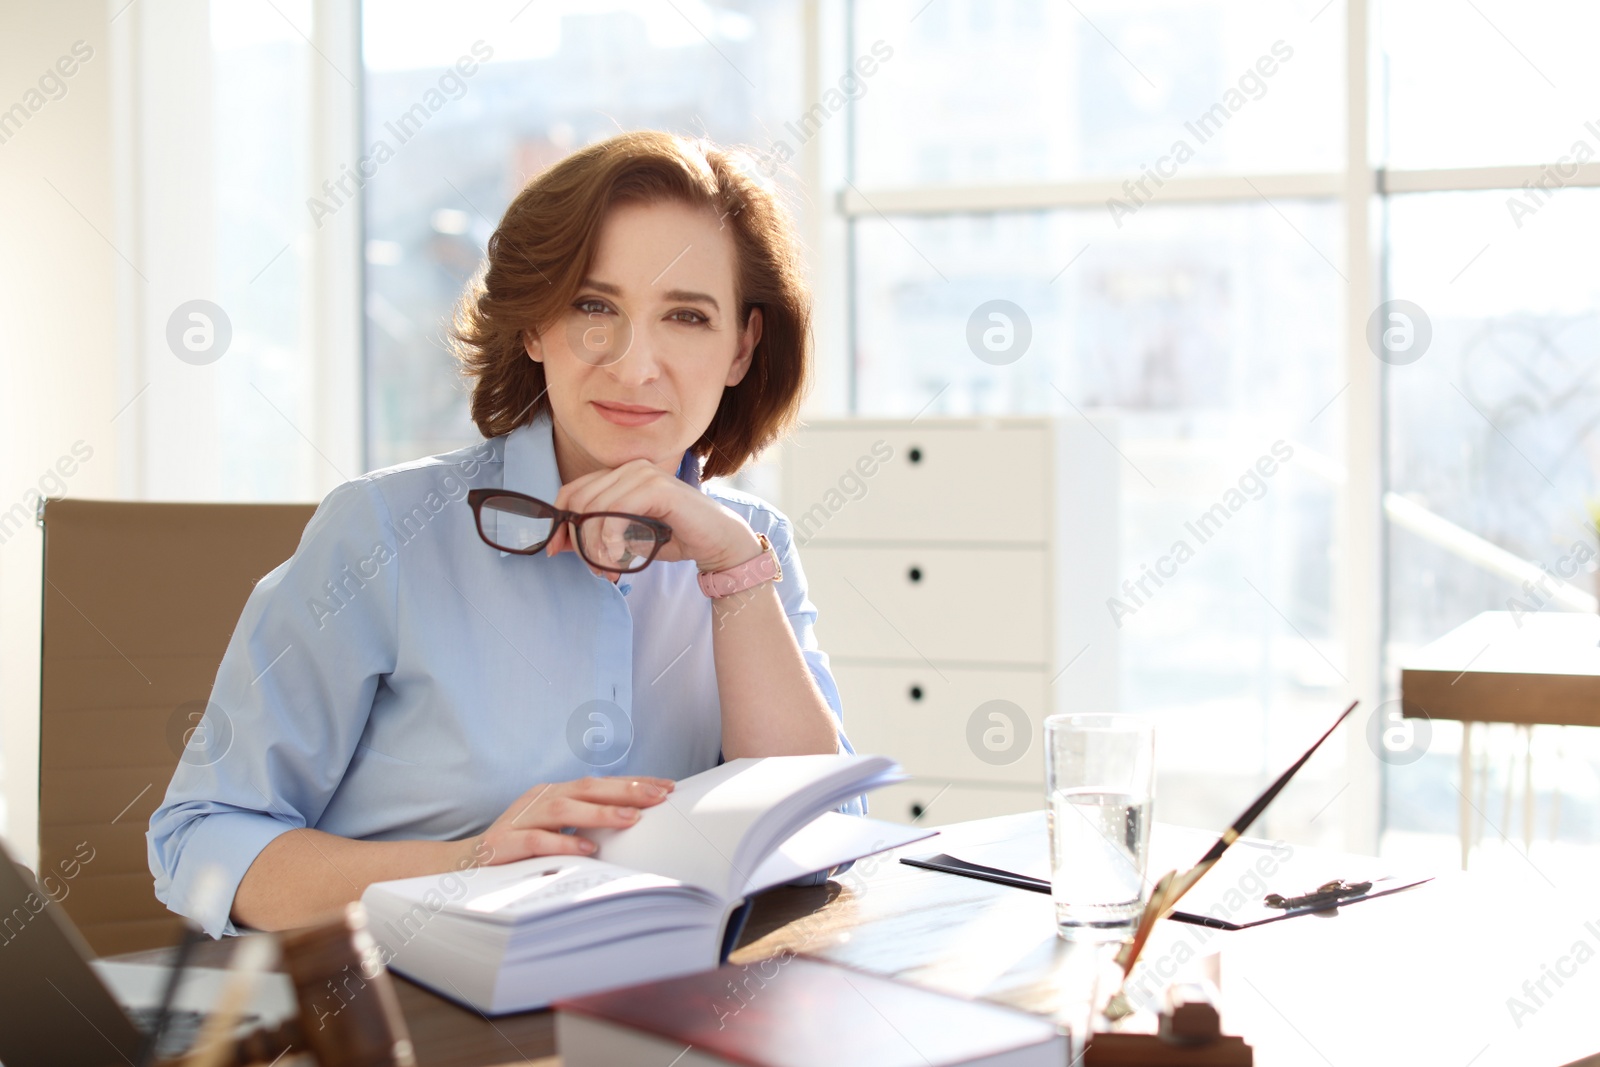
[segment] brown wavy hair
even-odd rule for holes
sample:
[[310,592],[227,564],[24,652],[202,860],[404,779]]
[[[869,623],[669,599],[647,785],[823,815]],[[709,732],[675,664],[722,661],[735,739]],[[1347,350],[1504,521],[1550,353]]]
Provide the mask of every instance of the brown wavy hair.
[[792,217],[750,157],[739,151],[658,131],[623,133],[570,154],[529,181],[511,203],[488,243],[486,263],[461,297],[451,333],[451,347],[464,375],[472,380],[471,417],[484,437],[501,436],[549,411],[544,367],[526,355],[524,331],[546,332],[568,311],[595,256],[599,231],[609,208],[620,201],[675,201],[714,212],[732,230],[736,251],[735,300],[742,328],[755,308],[763,310],[763,327],[749,370],[737,386],[726,387],[711,423],[691,449],[704,460],[703,478],[730,475],[793,426],[809,383],[811,294],[803,276]]

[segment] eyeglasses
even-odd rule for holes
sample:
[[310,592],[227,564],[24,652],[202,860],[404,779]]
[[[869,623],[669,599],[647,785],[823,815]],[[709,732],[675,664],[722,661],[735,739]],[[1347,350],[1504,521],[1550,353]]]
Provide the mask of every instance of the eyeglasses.
[[618,512],[580,513],[562,510],[532,496],[501,489],[472,489],[467,495],[481,539],[496,550],[529,556],[543,550],[561,524],[570,524],[572,539],[581,557],[594,568],[613,573],[632,573],[645,569],[671,537],[670,526],[653,518]]

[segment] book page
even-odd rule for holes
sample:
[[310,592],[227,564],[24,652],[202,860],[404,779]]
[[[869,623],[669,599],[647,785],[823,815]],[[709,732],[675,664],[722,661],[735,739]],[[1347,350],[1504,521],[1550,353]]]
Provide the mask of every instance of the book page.
[[443,912],[503,923],[515,923],[616,898],[650,892],[711,899],[705,891],[662,877],[575,855],[558,855],[531,858],[504,864],[375,883],[362,895],[365,900],[381,895],[406,904],[420,905],[429,913]]
[[[826,754],[736,759],[678,782],[674,792],[661,804],[642,810],[639,821],[626,829],[579,830],[599,845],[597,856],[607,862],[701,886],[724,898],[740,897],[762,860],[782,842],[787,827],[802,824],[895,773],[896,765],[885,757]],[[763,840],[763,830],[780,835],[776,840]]]
[[743,892],[747,895],[870,855],[933,836],[939,832],[936,828],[903,825],[831,811],[823,813],[779,845],[757,868]]

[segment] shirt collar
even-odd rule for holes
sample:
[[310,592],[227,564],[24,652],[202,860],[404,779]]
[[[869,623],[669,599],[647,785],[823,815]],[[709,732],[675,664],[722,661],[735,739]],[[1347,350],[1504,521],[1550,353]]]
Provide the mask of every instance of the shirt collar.
[[692,487],[703,491],[699,459],[694,454],[692,450],[686,450],[680,463],[676,476]]
[[547,411],[505,436],[502,488],[529,495],[553,504],[561,484],[554,452],[552,425]]

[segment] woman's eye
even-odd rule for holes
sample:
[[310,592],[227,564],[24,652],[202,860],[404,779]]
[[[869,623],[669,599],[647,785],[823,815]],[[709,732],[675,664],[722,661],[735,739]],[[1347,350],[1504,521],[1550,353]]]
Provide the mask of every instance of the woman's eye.
[[671,317],[675,320],[691,324],[701,325],[709,322],[708,318],[700,312],[688,309],[683,309],[672,313]]
[[609,311],[609,306],[600,300],[591,298],[577,301],[573,306],[577,310],[585,314],[603,314]]

